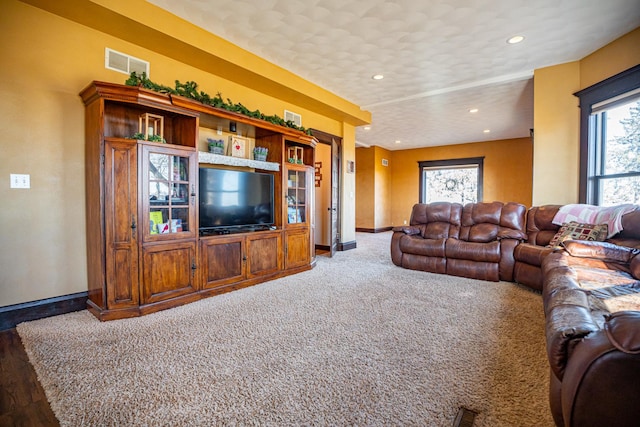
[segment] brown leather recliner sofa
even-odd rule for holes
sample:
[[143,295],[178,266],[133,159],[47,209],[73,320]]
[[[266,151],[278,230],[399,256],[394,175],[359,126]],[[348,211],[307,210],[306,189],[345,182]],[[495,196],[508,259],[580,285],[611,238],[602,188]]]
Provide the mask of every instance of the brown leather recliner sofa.
[[526,238],[525,229],[525,218],[526,208],[523,204],[494,202],[490,203],[470,203],[463,206],[457,203],[439,202],[428,204],[417,204],[413,207],[409,226],[398,227],[394,228],[391,244],[391,255],[393,263],[405,268],[493,281],[513,281],[513,272],[515,261],[513,257],[514,248]]
[[496,202],[465,205],[448,203],[418,204],[413,207],[410,226],[393,228],[391,252],[393,262],[402,267],[487,280],[514,281],[542,292],[546,319],[547,352],[550,366],[550,408],[558,427],[608,426],[640,426],[640,209],[622,216],[622,231],[603,242],[565,241],[559,250],[547,247],[560,228],[552,222],[561,205],[534,206],[525,213],[523,205]]

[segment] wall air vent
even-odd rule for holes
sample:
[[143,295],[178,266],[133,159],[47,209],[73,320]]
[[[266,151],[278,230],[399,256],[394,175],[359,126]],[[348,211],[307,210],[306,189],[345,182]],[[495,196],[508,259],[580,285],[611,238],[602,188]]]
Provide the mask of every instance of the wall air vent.
[[121,72],[128,75],[135,71],[139,76],[144,72],[149,77],[149,62],[131,56],[105,47],[105,68],[112,70]]
[[284,118],[285,122],[289,122],[289,121],[293,122],[296,126],[301,127],[302,127],[302,120],[301,115],[287,110],[284,110]]

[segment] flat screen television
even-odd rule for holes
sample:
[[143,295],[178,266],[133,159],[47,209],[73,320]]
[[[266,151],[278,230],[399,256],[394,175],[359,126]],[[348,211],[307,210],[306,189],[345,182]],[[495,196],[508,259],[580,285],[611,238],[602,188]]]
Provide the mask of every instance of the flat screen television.
[[199,227],[201,232],[229,229],[236,229],[262,227],[267,227],[274,224],[274,178],[272,174],[265,173],[207,168],[200,167],[199,172]]

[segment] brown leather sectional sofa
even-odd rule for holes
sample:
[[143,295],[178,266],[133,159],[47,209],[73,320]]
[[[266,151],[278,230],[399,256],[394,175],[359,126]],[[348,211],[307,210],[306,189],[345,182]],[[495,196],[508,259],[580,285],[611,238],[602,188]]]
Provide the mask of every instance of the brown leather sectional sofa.
[[[527,240],[515,248],[514,253],[515,262],[514,273],[514,281],[540,291],[543,289],[542,262],[553,250],[547,246],[561,227],[552,222],[562,205],[545,205],[543,206],[534,206],[527,211],[526,220],[526,230]],[[622,216],[622,223],[623,231],[605,241],[618,245],[629,247],[640,247],[640,209]]]
[[623,231],[603,242],[565,241],[561,249],[546,247],[561,227],[551,222],[561,205],[537,206],[527,210],[520,204],[495,202],[461,205],[450,203],[418,204],[414,206],[409,226],[393,228],[391,254],[394,264],[407,268],[488,280],[513,281],[542,292],[546,319],[547,352],[550,366],[550,407],[557,426],[640,426],[640,209],[622,216]]
[[554,252],[546,256],[542,266],[547,352],[550,368],[550,406],[557,426],[640,426],[640,250],[605,242],[587,242],[573,240],[564,243],[565,250]]

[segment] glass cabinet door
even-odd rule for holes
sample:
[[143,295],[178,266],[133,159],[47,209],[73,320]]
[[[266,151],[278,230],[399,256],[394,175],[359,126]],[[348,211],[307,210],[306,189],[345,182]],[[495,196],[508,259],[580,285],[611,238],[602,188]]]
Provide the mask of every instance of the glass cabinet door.
[[193,153],[176,150],[144,146],[143,165],[144,182],[143,188],[145,200],[149,203],[145,203],[144,219],[148,222],[144,233],[148,240],[170,237],[187,237],[195,234],[195,175],[194,170],[195,166]]
[[307,172],[303,170],[287,169],[287,223],[292,224],[307,223],[307,204],[306,197],[307,193],[306,184],[306,176]]

